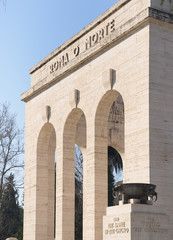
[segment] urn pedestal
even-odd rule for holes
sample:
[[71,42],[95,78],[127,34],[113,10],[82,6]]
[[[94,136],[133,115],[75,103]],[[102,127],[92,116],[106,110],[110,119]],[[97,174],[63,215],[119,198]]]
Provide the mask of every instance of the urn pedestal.
[[152,205],[138,204],[133,204],[129,203],[129,204],[115,206],[107,208],[106,212],[106,216],[103,217],[103,240],[164,240],[168,240],[168,218],[166,214],[162,212],[160,212],[158,208]]

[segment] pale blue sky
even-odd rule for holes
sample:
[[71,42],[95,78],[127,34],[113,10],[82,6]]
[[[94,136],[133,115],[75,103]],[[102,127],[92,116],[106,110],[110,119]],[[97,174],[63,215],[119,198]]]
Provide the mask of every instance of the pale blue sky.
[[[6,10],[3,6],[3,0],[0,0],[0,80],[0,103],[9,102],[11,106],[11,112],[17,112],[17,122],[19,127],[23,127],[25,119],[24,103],[20,101],[20,94],[30,88],[30,80],[29,69],[78,32],[119,0],[73,0],[27,0],[6,0]],[[22,189],[19,194],[22,196]]]
[[14,1],[7,0],[6,5],[6,10],[3,6],[3,0],[0,0],[0,27],[1,31],[0,46],[0,104],[6,101],[11,104],[11,111],[16,112],[18,116],[17,119],[19,126],[23,127],[24,123],[24,103],[20,101],[20,94],[30,88],[30,80],[29,69],[41,60],[84,27],[118,1],[114,0],[82,0],[60,0],[47,0],[49,1],[41,0],[12,0]]

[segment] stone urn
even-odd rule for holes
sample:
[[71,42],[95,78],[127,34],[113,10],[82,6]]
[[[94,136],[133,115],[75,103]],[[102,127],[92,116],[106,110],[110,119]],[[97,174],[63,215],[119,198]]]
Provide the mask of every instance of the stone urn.
[[7,240],[19,240],[17,238],[11,237],[9,238],[5,239]]
[[125,184],[121,184],[118,186],[114,187],[113,191],[113,195],[115,199],[117,199],[120,203],[120,201],[124,204],[131,202],[134,202],[144,204],[151,204],[155,201],[157,200],[157,194],[155,191],[156,185],[151,184],[139,183],[129,183]]

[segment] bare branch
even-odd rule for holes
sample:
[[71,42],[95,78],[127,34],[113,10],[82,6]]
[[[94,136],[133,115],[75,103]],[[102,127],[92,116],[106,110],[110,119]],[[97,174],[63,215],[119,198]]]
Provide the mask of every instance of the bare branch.
[[0,179],[0,200],[3,193],[3,187],[5,180],[6,177],[15,169],[24,167],[23,161],[20,156],[23,154],[24,150],[23,141],[22,139],[23,135],[23,131],[19,129],[18,128],[16,124],[16,115],[9,112],[9,105],[7,104],[2,104],[4,105],[0,105],[0,174],[1,172]]
[[4,175],[8,172],[15,168],[24,168],[24,164],[22,165],[18,165],[14,166],[16,165],[10,167],[4,171]]

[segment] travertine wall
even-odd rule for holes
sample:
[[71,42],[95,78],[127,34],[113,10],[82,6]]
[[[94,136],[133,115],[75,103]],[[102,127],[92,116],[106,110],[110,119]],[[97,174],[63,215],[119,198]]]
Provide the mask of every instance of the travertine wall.
[[[107,203],[107,146],[111,145],[117,148],[122,155],[124,169],[123,174],[124,182],[156,183],[159,195],[158,206],[167,210],[170,219],[169,240],[172,240],[173,232],[171,226],[173,222],[173,213],[171,209],[172,193],[172,177],[173,165],[171,157],[173,127],[172,108],[172,61],[173,57],[172,34],[172,17],[169,13],[156,11],[162,7],[157,4],[157,0],[121,0],[87,27],[31,69],[31,88],[21,96],[26,103],[25,146],[25,205],[24,228],[24,240],[49,240],[54,239],[53,214],[54,208],[53,204],[54,194],[54,172],[55,152],[56,150],[56,240],[74,240],[74,143],[78,144],[82,150],[84,161],[83,165],[84,185],[83,240],[101,240],[103,228],[102,218],[106,211]],[[113,113],[109,111],[113,103],[120,108]],[[163,10],[168,10],[168,4],[164,3]],[[158,9],[148,8],[152,6]]]
[[[173,210],[172,206],[173,198],[173,108],[172,104],[173,100],[173,25],[169,24],[165,24],[161,22],[152,21],[150,25],[150,96],[150,157],[150,177],[151,181],[157,185],[157,189],[159,193],[159,199],[157,204],[163,209],[167,212],[170,218],[170,230],[173,225]],[[173,239],[173,233],[172,229],[169,233],[170,235],[170,239]]]

